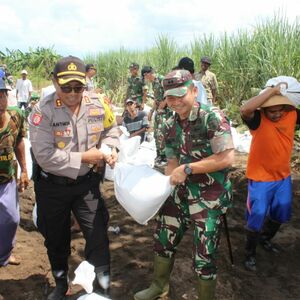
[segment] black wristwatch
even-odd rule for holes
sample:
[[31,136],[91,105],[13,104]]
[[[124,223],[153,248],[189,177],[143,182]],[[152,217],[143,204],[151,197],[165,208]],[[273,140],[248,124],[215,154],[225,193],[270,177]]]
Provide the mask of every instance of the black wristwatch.
[[189,164],[185,164],[184,169],[185,174],[190,175],[192,174],[192,169]]

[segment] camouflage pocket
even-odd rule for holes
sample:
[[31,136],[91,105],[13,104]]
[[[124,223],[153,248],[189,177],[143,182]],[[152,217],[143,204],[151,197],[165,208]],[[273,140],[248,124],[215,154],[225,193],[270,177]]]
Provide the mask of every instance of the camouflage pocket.
[[221,220],[220,222],[220,218],[216,218],[208,217],[205,222],[205,230],[203,236],[204,249],[206,254],[214,254],[216,251],[219,243],[220,233],[219,235]]

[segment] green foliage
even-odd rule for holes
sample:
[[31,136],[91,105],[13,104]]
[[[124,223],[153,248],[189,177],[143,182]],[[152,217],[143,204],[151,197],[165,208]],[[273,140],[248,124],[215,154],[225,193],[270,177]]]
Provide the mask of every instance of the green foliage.
[[29,51],[25,53],[19,50],[10,50],[6,48],[4,53],[0,51],[0,62],[6,64],[9,71],[16,78],[20,78],[20,71],[25,68],[29,73],[29,77],[33,84],[35,88],[39,89],[48,84],[49,84],[50,74],[56,62],[61,56],[54,51],[53,48],[48,48],[38,47],[35,49],[29,48]]
[[[279,13],[272,18],[257,23],[251,31],[241,30],[230,35],[225,33],[217,37],[212,35],[204,35],[196,38],[187,46],[178,45],[174,40],[167,35],[158,35],[154,47],[140,51],[125,50],[122,46],[119,50],[87,54],[84,58],[85,63],[95,63],[98,71],[96,79],[98,87],[102,88],[111,98],[115,104],[123,103],[127,87],[128,67],[131,62],[137,62],[140,66],[151,65],[157,73],[164,75],[174,67],[182,57],[189,56],[194,60],[196,71],[200,68],[200,58],[205,55],[211,57],[212,61],[211,70],[216,74],[219,84],[218,99],[220,106],[226,110],[230,118],[236,123],[240,124],[239,109],[242,101],[250,98],[258,93],[268,79],[280,75],[285,75],[300,78],[300,40],[299,19],[290,24],[285,16]],[[50,72],[59,56],[52,49],[38,48],[23,54],[20,50],[10,50],[6,49],[6,53],[0,52],[0,63],[6,63],[13,74],[18,74],[21,69],[28,68],[34,83],[36,87],[43,86]]]

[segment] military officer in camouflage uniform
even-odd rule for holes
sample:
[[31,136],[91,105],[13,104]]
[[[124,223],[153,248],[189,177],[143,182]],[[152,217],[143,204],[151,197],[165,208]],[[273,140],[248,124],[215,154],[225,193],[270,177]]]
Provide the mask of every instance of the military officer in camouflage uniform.
[[229,122],[220,109],[203,105],[196,102],[197,90],[194,86],[190,72],[183,70],[177,70],[170,73],[166,76],[163,82],[166,100],[169,107],[177,113],[173,117],[168,119],[165,129],[166,143],[165,151],[168,161],[166,172],[175,188],[164,204],[159,213],[156,231],[154,237],[154,278],[150,287],[134,295],[134,300],[151,300],[167,295],[169,291],[169,279],[173,266],[176,249],[184,234],[191,224],[194,228],[193,267],[198,277],[197,284],[199,300],[210,300],[214,298],[216,281],[216,273],[217,269],[215,260],[220,236],[221,215],[225,213],[227,209],[231,204],[231,184],[228,177],[228,168],[233,163],[234,151]]
[[164,99],[164,91],[162,86],[162,82],[164,78],[163,76],[156,74],[151,66],[144,66],[142,70],[142,76],[144,80],[151,83],[152,87],[154,100],[154,104],[149,116],[149,120],[151,120],[153,112],[155,111],[154,128],[154,136],[156,144],[157,152],[157,158],[156,162],[159,164],[165,162],[166,160],[164,149],[165,148],[164,137],[162,129],[166,121],[173,113],[170,108],[169,109],[166,102]]
[[137,102],[137,107],[139,107],[139,109],[143,110],[144,106],[146,100],[144,95],[146,90],[142,80],[141,79],[138,75],[139,67],[140,66],[136,63],[132,63],[131,65],[130,63],[129,69],[131,76],[127,78],[128,84],[126,96],[126,99],[130,98]]
[[218,83],[216,77],[216,75],[212,72],[208,70],[211,64],[211,58],[205,56],[201,58],[201,68],[200,72],[195,74],[195,79],[201,81],[205,89],[207,95],[207,99],[210,105],[216,105],[216,98],[218,87]]
[[20,191],[23,191],[27,186],[29,182],[26,165],[24,137],[26,136],[26,131],[24,125],[24,120],[23,115],[20,109],[16,107],[8,108],[8,92],[11,87],[6,86],[2,77],[0,80],[0,267],[9,264],[19,264],[12,254],[15,241],[15,237],[20,218],[19,209],[17,187],[16,176],[17,178],[15,156],[19,163],[21,171],[19,186]]
[[[37,205],[37,220],[38,228],[45,238],[45,243],[56,286],[47,299],[52,300],[64,299],[66,293],[68,289],[68,258],[70,254],[70,215],[72,210],[86,239],[85,256],[86,260],[94,266],[99,285],[106,291],[109,286],[109,277],[110,263],[109,242],[107,233],[108,213],[99,190],[99,185],[101,177],[94,166],[104,161],[113,166],[117,159],[117,153],[115,148],[118,144],[118,131],[115,127],[104,129],[104,122],[106,115],[103,107],[96,94],[83,94],[86,82],[84,63],[78,57],[68,56],[58,61],[53,72],[53,82],[56,91],[42,99],[34,108],[29,118],[30,139],[34,156],[39,166],[35,181],[35,189]],[[107,155],[98,149],[102,142],[112,148],[112,155]]]

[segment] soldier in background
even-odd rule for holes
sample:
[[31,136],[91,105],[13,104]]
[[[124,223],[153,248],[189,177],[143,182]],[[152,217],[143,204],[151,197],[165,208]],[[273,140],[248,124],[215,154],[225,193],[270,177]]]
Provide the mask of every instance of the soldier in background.
[[164,99],[164,92],[162,84],[164,77],[158,74],[156,74],[151,66],[144,66],[141,72],[143,80],[147,82],[151,83],[153,92],[154,104],[152,108],[148,117],[150,122],[155,111],[154,128],[154,136],[156,144],[157,152],[156,165],[163,166],[166,162],[166,158],[164,150],[165,146],[164,139],[164,135],[162,131],[163,126],[168,118],[172,116],[173,114],[172,110],[167,106],[167,102]]
[[217,103],[216,98],[218,87],[218,83],[216,77],[216,75],[212,72],[208,70],[211,65],[211,60],[209,57],[205,56],[201,58],[201,68],[200,72],[195,74],[195,79],[201,81],[205,89],[207,96],[208,104],[211,105],[216,105]]
[[164,128],[165,138],[165,151],[168,162],[165,173],[170,176],[171,184],[175,185],[175,189],[163,205],[159,213],[156,230],[154,237],[154,277],[150,287],[134,295],[134,300],[151,300],[169,295],[169,282],[174,263],[177,247],[190,225],[194,226],[193,247],[193,266],[198,278],[197,285],[199,300],[214,300],[216,281],[216,255],[220,237],[221,217],[231,204],[231,184],[229,180],[229,168],[233,162],[234,156],[234,149],[229,122],[220,109],[215,107],[201,106],[195,100],[197,96],[197,89],[194,85],[190,72],[185,70],[177,70],[168,74],[163,81],[164,95],[169,107],[175,111],[175,115],[168,119]]
[[[139,65],[136,63],[131,63],[129,67],[130,74],[131,76],[127,78],[128,84],[126,96],[126,101],[129,97],[130,98],[136,101],[137,106],[141,111],[142,109],[143,111],[146,98],[145,97],[146,90],[144,84],[142,80],[138,75],[139,71]],[[124,102],[124,106],[126,106],[125,104]]]

